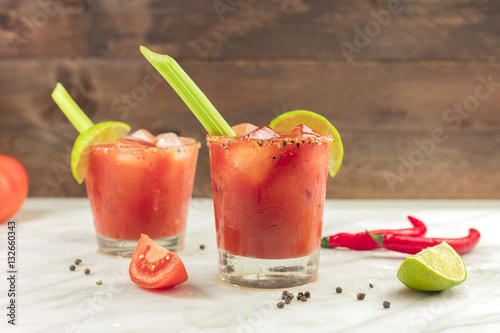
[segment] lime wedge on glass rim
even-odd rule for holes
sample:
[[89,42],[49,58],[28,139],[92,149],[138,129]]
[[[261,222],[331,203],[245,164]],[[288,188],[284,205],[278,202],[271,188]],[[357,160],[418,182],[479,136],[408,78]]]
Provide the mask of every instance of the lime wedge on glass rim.
[[449,245],[445,241],[441,244],[431,247],[425,249],[413,256],[406,258],[400,267],[397,273],[397,277],[403,284],[412,289],[423,291],[442,291],[453,287],[460,284],[466,280],[467,275],[466,268],[459,254]]
[[344,151],[340,135],[334,126],[324,117],[314,112],[302,110],[293,111],[287,112],[279,116],[272,120],[269,126],[278,133],[289,133],[297,126],[302,124],[307,126],[323,136],[327,136],[329,135],[333,137],[333,141],[330,147],[330,156],[328,166],[330,176],[334,177],[338,171],[341,165]]
[[71,168],[74,176],[78,183],[82,183],[88,171],[88,158],[90,147],[96,144],[114,142],[127,134],[131,130],[130,126],[124,123],[115,121],[109,121],[107,122],[102,122],[92,126],[80,134],[77,138],[74,144],[71,156]]
[[52,93],[52,98],[75,127],[80,133],[74,144],[71,157],[71,167],[73,175],[78,183],[82,183],[88,170],[88,156],[90,147],[95,144],[102,143],[114,142],[118,139],[124,136],[130,131],[131,127],[125,123],[114,121],[102,122],[94,125],[81,109],[71,97],[61,83],[57,83],[56,87]]

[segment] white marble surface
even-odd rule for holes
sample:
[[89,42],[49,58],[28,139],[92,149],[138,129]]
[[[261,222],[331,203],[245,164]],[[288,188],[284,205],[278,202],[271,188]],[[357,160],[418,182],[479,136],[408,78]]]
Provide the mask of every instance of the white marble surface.
[[[383,250],[365,252],[322,249],[319,280],[304,287],[289,288],[293,292],[309,290],[313,296],[305,303],[294,301],[283,309],[275,307],[282,290],[259,290],[236,287],[220,282],[217,277],[215,234],[211,200],[192,201],[185,248],[180,254],[190,276],[187,282],[172,290],[153,292],[143,290],[135,286],[128,278],[129,259],[110,257],[97,252],[90,208],[87,199],[29,199],[16,217],[18,244],[17,324],[14,328],[6,322],[7,278],[0,278],[0,294],[2,310],[0,332],[292,332],[296,331],[333,332],[500,332],[500,201],[419,201],[327,200],[325,212],[324,234],[382,228],[401,228],[409,226],[406,215],[411,214],[427,223],[429,236],[459,237],[467,234],[468,227],[476,227],[483,235],[475,250],[462,256],[468,270],[468,278],[465,283],[442,293],[426,293],[413,291],[403,286],[396,278],[396,272],[405,255]],[[3,223],[0,227],[0,265],[6,277],[6,251],[7,225]],[[77,257],[84,261],[74,272],[67,268]],[[359,292],[366,292],[366,300],[358,301],[355,296]],[[383,300],[391,301],[391,309],[382,309]],[[93,272],[87,276],[82,272],[87,266]],[[342,286],[343,294],[334,293],[337,286]],[[206,244],[206,250],[199,250],[200,244]],[[103,285],[96,285],[96,280],[103,280]],[[376,286],[369,288],[369,282]]]

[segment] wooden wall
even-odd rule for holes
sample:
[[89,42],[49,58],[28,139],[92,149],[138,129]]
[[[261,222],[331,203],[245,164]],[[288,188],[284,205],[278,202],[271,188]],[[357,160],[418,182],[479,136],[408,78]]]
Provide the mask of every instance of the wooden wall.
[[[0,153],[12,155],[22,161],[29,171],[31,196],[85,196],[85,186],[76,184],[69,169],[70,150],[77,133],[49,97],[56,82],[62,82],[94,122],[112,119],[127,122],[135,129],[145,127],[156,133],[172,131],[204,141],[205,131],[167,83],[156,79],[155,72],[139,52],[139,45],[174,56],[231,124],[246,122],[264,125],[283,112],[298,109],[308,109],[325,115],[341,133],[345,149],[344,163],[337,177],[329,180],[328,198],[500,198],[500,3],[496,0],[403,0],[269,0],[105,0],[2,0],[0,4]],[[200,152],[194,196],[210,196],[208,152],[205,145]]]

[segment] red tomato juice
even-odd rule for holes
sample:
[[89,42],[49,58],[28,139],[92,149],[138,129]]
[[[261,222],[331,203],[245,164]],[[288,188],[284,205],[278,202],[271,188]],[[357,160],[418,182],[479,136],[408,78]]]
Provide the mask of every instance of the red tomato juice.
[[188,144],[179,147],[161,148],[153,147],[134,142],[119,141],[115,143],[95,145],[91,147],[89,155],[89,167],[86,179],[87,190],[93,214],[96,231],[98,235],[109,238],[128,240],[138,240],[143,233],[154,239],[174,236],[185,232],[189,204],[192,193],[197,157],[200,144],[192,138]]
[[295,137],[289,136],[272,139],[215,136],[207,135],[209,149],[216,230],[219,249],[234,255],[266,259],[278,259],[302,257],[317,251],[320,247],[328,165],[331,137]]

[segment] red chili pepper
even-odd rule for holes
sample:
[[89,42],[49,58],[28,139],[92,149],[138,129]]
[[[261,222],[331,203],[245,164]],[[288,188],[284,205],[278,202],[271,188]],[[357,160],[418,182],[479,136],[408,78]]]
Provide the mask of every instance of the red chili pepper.
[[[380,248],[380,246],[366,231],[354,234],[348,233],[339,233],[331,236],[323,237],[321,244],[322,247],[326,248],[345,247],[356,250],[371,250]],[[426,232],[426,227],[423,222],[413,217],[408,216],[409,221],[413,224],[413,228],[401,229],[374,230],[369,232],[375,235],[389,234],[393,234],[411,236],[423,236]]]
[[430,238],[399,235],[388,233],[384,235],[373,235],[372,238],[378,242],[380,246],[386,249],[399,252],[411,254],[415,254],[428,247],[431,247],[439,244],[445,242],[455,249],[458,254],[462,254],[471,250],[478,242],[480,238],[480,234],[478,230],[470,228],[468,236],[460,238]]

